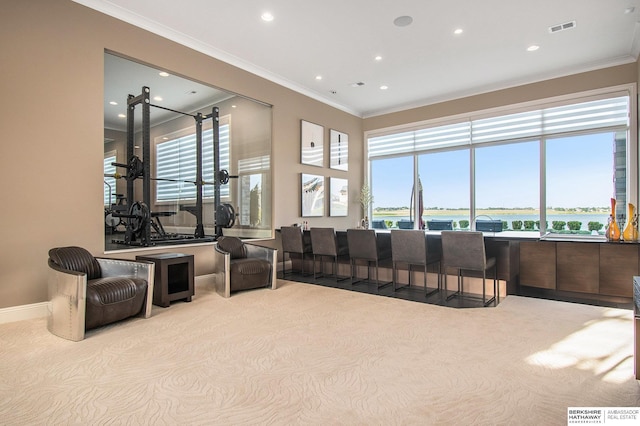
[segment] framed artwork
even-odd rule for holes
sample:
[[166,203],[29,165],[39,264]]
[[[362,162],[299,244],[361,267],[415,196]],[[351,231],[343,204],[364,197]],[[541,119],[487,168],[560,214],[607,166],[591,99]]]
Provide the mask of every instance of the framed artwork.
[[324,196],[324,183],[325,179],[324,176],[301,173],[301,195],[302,217],[313,217],[324,216],[325,205]]
[[329,185],[330,193],[330,211],[329,209],[330,216],[348,216],[348,180],[346,179],[331,177]]
[[348,169],[348,135],[333,129],[330,129],[330,168],[347,171]]
[[301,119],[301,163],[316,166],[323,167],[324,159],[324,127]]

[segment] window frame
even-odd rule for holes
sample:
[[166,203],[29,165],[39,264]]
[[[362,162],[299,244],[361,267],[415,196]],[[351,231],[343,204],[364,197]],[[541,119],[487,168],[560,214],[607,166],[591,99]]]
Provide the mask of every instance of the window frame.
[[[637,85],[633,83],[613,87],[566,95],[472,112],[385,128],[369,130],[364,133],[363,156],[367,161],[364,171],[364,181],[371,183],[371,164],[373,160],[404,156],[414,156],[414,169],[419,156],[427,152],[432,152],[465,149],[470,149],[470,167],[471,179],[470,188],[471,206],[470,219],[476,216],[474,159],[475,149],[498,144],[508,144],[534,140],[538,140],[540,145],[540,206],[541,224],[545,218],[546,208],[545,165],[546,161],[545,140],[550,138],[608,131],[626,131],[626,185],[627,203],[638,205],[638,132],[636,120],[629,119],[637,115]],[[470,122],[542,109],[548,109],[623,96],[628,96],[628,117],[626,126],[606,126],[585,130],[553,133],[494,141],[453,145],[433,149],[369,157],[369,139],[378,137],[419,131],[426,128],[445,126],[453,126],[457,123]],[[369,206],[368,216],[372,217],[372,210]],[[414,218],[418,214],[415,207]],[[371,188],[375,197],[375,188]]]

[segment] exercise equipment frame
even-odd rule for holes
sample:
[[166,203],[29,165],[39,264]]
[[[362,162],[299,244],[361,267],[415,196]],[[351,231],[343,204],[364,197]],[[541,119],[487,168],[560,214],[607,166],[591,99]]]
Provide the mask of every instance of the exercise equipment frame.
[[[151,178],[150,172],[150,107],[155,107],[193,117],[196,123],[196,176],[195,181],[188,181],[196,185],[196,206],[181,206],[181,210],[191,212],[196,218],[196,227],[192,238],[199,239],[205,239],[203,220],[203,185],[212,183],[202,181],[202,128],[204,120],[212,119],[214,154],[214,212],[216,220],[214,241],[221,236],[223,225],[217,222],[218,209],[223,206],[220,200],[220,189],[221,183],[228,183],[230,177],[236,178],[238,176],[230,176],[226,170],[220,171],[219,148],[219,108],[214,106],[210,114],[205,115],[201,113],[191,114],[151,104],[150,99],[150,88],[143,85],[141,94],[137,96],[128,95],[127,104],[127,157],[130,161],[126,164],[112,163],[118,167],[124,167],[128,170],[125,176],[127,183],[127,206],[138,206],[137,211],[119,215],[127,219],[127,228],[124,241],[113,241],[117,243],[145,246],[154,245],[159,239],[152,240],[151,235],[152,222],[149,207],[151,203],[151,180],[169,180],[171,179]],[[135,109],[137,105],[142,105],[142,161],[134,153],[135,143],[134,123],[135,115]],[[137,178],[142,178],[142,201],[136,201],[135,196],[134,183]],[[141,216],[141,212],[148,212]]]

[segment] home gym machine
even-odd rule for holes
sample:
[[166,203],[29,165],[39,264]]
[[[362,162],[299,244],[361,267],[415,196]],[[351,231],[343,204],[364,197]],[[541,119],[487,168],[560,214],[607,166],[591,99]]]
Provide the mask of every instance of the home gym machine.
[[[127,213],[112,213],[112,215],[124,219],[126,228],[124,240],[113,240],[114,243],[130,245],[145,246],[155,245],[159,242],[165,243],[177,243],[196,240],[201,241],[215,241],[222,233],[222,229],[233,227],[236,213],[230,204],[222,204],[220,198],[220,186],[228,183],[230,178],[238,178],[230,175],[226,170],[220,170],[219,151],[219,107],[213,107],[210,114],[190,114],[151,104],[149,87],[143,86],[140,96],[128,95],[127,104],[127,164],[111,163],[117,167],[126,169],[126,174],[115,174],[115,178],[123,178],[127,181],[126,196]],[[196,176],[194,181],[183,181],[150,176],[150,106],[193,117],[196,123]],[[151,180],[160,181],[186,182],[196,184],[196,206],[180,206],[181,210],[193,214],[196,219],[196,226],[193,235],[166,234],[159,218],[175,214],[175,212],[151,212]],[[212,119],[214,154],[214,182],[204,182],[202,175],[202,126],[205,119]],[[203,221],[203,185],[214,185],[215,236],[205,236]],[[138,104],[142,106],[142,160],[134,154],[135,143],[134,124],[135,109]],[[137,179],[142,179],[142,200],[136,200],[134,184]],[[155,233],[150,232],[153,226]]]

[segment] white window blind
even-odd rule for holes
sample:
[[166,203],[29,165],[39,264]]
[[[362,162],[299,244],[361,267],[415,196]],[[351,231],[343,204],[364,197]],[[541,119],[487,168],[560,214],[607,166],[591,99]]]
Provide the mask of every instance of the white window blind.
[[405,153],[413,153],[446,147],[537,137],[548,135],[605,128],[626,127],[629,121],[629,96],[621,96],[556,107],[545,108],[527,112],[504,115],[489,118],[472,120],[450,125],[430,127],[418,130],[376,137],[368,138],[368,157],[372,158]]
[[471,136],[474,143],[478,143],[505,140],[540,136],[542,132],[542,114],[540,110],[476,120],[471,122],[472,130]]
[[238,174],[247,174],[259,172],[269,170],[270,166],[270,156],[266,155],[262,156],[239,160],[238,163]]
[[115,202],[116,185],[116,181],[115,177],[107,177],[107,175],[114,175],[116,172],[116,167],[111,164],[116,161],[116,155],[109,155],[104,158],[104,205],[109,206]]
[[466,145],[470,143],[470,136],[469,132],[470,126],[469,122],[465,122],[455,124],[419,130],[415,132],[415,151],[420,151],[453,146]]
[[395,134],[377,137],[368,138],[368,152],[369,158],[378,157],[402,153],[414,152],[414,138],[415,132],[404,132]]
[[560,107],[543,110],[543,130],[544,134],[555,134],[555,133],[581,130],[588,130],[606,127],[627,126],[629,119],[629,100],[626,96]]
[[[196,135],[195,133],[156,144],[156,178],[169,179],[175,180],[177,182],[156,180],[156,201],[170,201],[196,199],[197,193],[197,188],[195,184],[186,181],[195,181],[197,161],[196,152]],[[213,129],[203,130],[202,167],[202,177],[204,181],[214,183]],[[230,158],[229,139],[229,125],[219,125],[219,132],[220,144],[219,148],[220,160],[220,168],[228,171]],[[203,185],[203,199],[208,198],[212,199],[214,195],[214,185]],[[229,197],[229,185],[221,185],[220,196]]]

